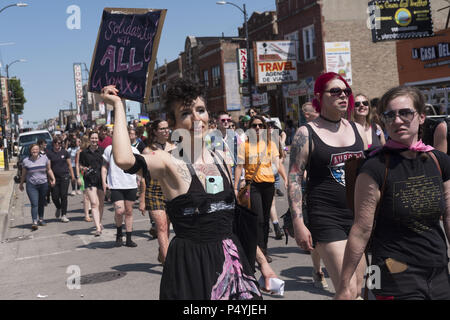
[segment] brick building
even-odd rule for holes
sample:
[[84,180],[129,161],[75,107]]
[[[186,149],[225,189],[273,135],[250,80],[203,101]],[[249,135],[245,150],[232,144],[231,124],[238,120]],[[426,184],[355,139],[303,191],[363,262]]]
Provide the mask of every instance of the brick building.
[[298,43],[298,83],[283,86],[283,93],[285,101],[286,114],[302,123],[304,120],[299,110],[304,102],[312,100],[314,82],[321,73],[326,72],[325,42],[350,42],[352,81],[352,89],[356,92],[362,92],[372,98],[379,97],[388,89],[399,84],[395,42],[385,42],[373,43],[370,30],[367,26],[368,14],[367,16],[368,1],[340,0],[276,0],[279,32],[281,38],[293,40]]

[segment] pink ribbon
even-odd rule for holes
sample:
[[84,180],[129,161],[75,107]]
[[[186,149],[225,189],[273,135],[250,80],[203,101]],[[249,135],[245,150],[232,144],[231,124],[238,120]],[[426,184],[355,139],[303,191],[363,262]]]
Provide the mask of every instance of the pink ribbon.
[[401,143],[395,141],[391,139],[389,139],[385,145],[374,150],[368,155],[371,156],[375,155],[384,149],[390,149],[397,150],[404,149],[413,151],[418,152],[428,152],[433,150],[435,149],[431,146],[425,144],[420,140],[414,144],[410,146],[407,146]]

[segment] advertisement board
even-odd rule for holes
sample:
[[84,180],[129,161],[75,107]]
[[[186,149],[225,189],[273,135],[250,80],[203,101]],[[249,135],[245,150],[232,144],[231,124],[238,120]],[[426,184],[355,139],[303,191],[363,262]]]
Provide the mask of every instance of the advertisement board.
[[372,41],[375,42],[393,40],[407,39],[429,37],[434,35],[432,18],[431,14],[430,1],[426,0],[376,0],[369,2],[369,26],[372,31]]
[[334,72],[342,76],[347,81],[350,86],[352,85],[351,53],[350,42],[325,42],[325,52],[326,66],[327,72]]
[[254,47],[255,49],[256,68],[255,72],[257,85],[279,84],[284,83],[296,82],[298,78],[297,73],[297,65],[296,46],[294,41],[263,41],[261,42],[256,42]]

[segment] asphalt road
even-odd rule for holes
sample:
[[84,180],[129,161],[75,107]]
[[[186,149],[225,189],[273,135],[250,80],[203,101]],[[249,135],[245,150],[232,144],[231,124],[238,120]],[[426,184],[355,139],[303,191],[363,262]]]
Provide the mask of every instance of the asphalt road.
[[[139,246],[135,248],[122,247],[114,248],[115,235],[114,214],[111,203],[106,203],[103,220],[105,230],[100,238],[95,238],[93,234],[95,230],[93,222],[85,222],[82,207],[82,195],[69,196],[68,223],[62,223],[54,216],[55,208],[52,203],[46,207],[44,218],[48,224],[32,232],[29,200],[25,193],[20,192],[16,185],[10,224],[5,240],[0,246],[0,299],[25,300],[143,300],[157,300],[159,296],[159,286],[163,268],[157,261],[158,243],[150,237],[148,230],[150,225],[148,216],[142,216],[135,205],[134,216],[134,240]],[[290,238],[287,246],[284,240],[275,240],[274,233],[270,233],[268,254],[274,259],[271,266],[285,283],[285,293],[283,297],[264,295],[264,300],[325,300],[332,299],[334,291],[331,281],[327,276],[329,291],[314,288],[312,280],[312,265],[310,255],[303,252],[295,245],[294,239]],[[275,198],[278,215],[284,214],[288,206],[286,195]],[[257,272],[256,277],[258,280],[261,274]],[[77,275],[80,281],[76,281]]]

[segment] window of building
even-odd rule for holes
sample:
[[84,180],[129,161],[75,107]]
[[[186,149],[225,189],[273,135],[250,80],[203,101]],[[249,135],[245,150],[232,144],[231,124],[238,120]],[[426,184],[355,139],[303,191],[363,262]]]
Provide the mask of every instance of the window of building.
[[299,63],[301,54],[300,50],[301,46],[299,44],[299,33],[300,32],[296,31],[285,35],[285,40],[287,40],[294,41],[296,46],[296,50],[297,60]]
[[220,86],[221,78],[220,70],[220,66],[216,66],[212,68],[212,85],[213,87],[217,87]]
[[308,61],[314,59],[316,55],[315,54],[315,33],[314,24],[303,29],[303,45],[304,61]]
[[203,77],[204,85],[205,87],[209,87],[209,77],[208,70],[204,70],[203,73]]

